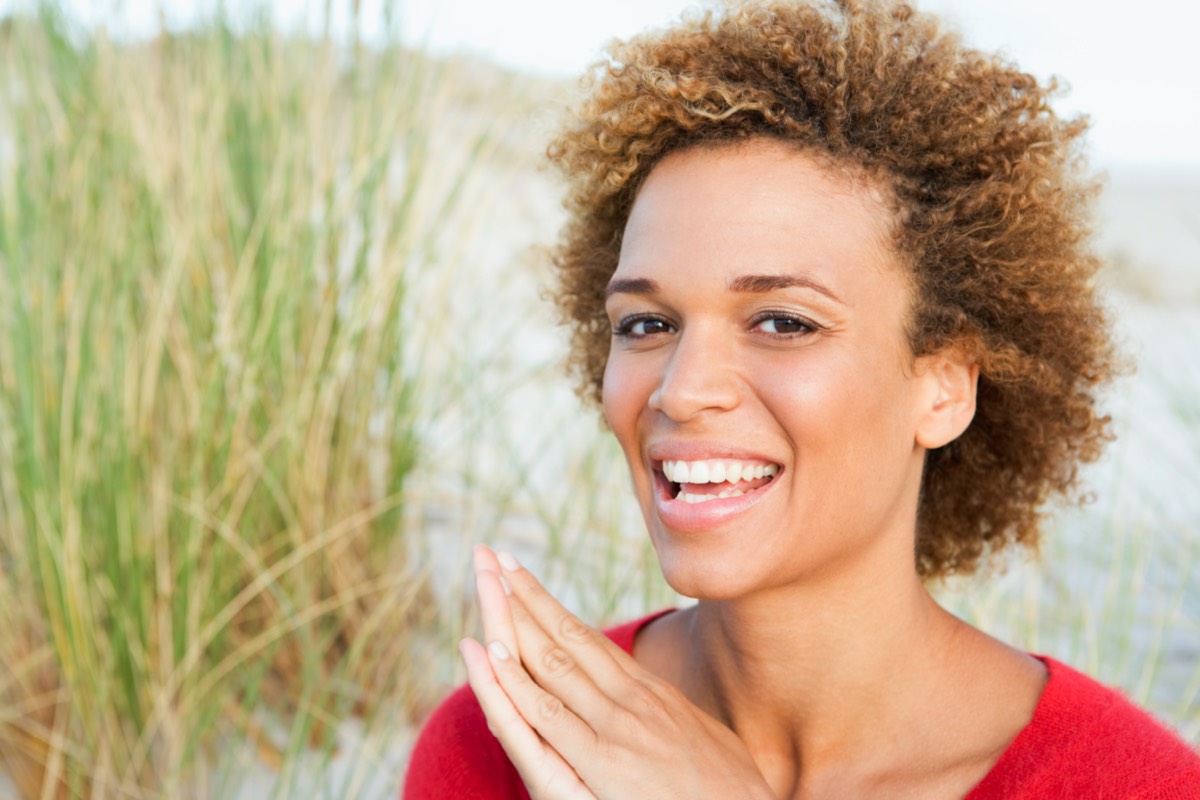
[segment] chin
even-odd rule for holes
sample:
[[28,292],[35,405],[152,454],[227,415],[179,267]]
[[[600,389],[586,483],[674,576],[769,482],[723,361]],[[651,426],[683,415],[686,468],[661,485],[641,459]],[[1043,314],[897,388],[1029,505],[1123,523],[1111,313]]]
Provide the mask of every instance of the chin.
[[677,547],[661,547],[656,543],[660,568],[667,583],[679,595],[701,601],[731,601],[745,596],[761,586],[761,582],[749,574],[745,565],[716,553],[706,557],[697,554],[681,552]]

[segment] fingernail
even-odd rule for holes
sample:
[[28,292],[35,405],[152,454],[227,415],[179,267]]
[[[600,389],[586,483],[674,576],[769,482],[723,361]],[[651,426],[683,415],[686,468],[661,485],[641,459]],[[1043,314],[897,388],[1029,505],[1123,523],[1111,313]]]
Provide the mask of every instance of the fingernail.
[[497,660],[507,660],[510,656],[509,652],[505,646],[499,641],[493,641],[488,646],[489,653]]
[[496,554],[497,560],[504,569],[508,571],[515,571],[519,569],[519,565],[515,558],[507,552],[502,551]]

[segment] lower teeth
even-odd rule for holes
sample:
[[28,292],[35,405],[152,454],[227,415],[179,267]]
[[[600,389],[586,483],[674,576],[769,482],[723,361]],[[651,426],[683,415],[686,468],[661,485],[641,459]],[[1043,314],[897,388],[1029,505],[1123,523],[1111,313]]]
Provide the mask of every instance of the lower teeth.
[[693,494],[681,492],[677,495],[676,499],[691,504],[701,503],[717,499],[742,496],[747,493],[740,490],[727,490],[715,495],[709,494]]

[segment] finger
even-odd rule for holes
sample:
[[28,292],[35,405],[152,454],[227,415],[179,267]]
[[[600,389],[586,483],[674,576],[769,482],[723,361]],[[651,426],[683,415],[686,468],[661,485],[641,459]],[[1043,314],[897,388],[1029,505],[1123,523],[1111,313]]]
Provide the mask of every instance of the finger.
[[480,568],[477,560],[476,565],[476,594],[483,631],[483,641],[499,641],[513,654],[520,654],[518,641],[512,620],[508,597],[499,573],[487,568]]
[[[611,660],[603,651],[582,649],[578,658],[553,639],[532,616],[521,600],[511,595],[508,599],[512,620],[520,645],[521,661],[528,673],[539,686],[564,702],[566,706],[594,730],[601,730],[615,708],[615,703],[609,693],[592,677],[592,672],[602,673],[613,668]],[[608,683],[615,683],[617,679],[609,677]],[[633,679],[625,675],[626,682]]]
[[488,546],[484,544],[479,544],[474,547],[472,552],[473,566],[476,571],[489,570],[501,575],[502,569],[495,552]]
[[557,753],[569,764],[587,764],[597,748],[597,739],[592,729],[557,696],[538,685],[522,665],[497,643],[489,643],[487,654],[496,680],[513,706],[523,719]]
[[[521,659],[544,686],[561,698],[600,735],[606,735],[627,725],[630,718],[672,707],[691,707],[676,688],[644,668],[630,655],[601,632],[588,626],[568,611],[525,569],[510,555],[502,552],[495,554],[510,587],[509,608],[521,650]],[[577,681],[579,670],[566,670],[563,654],[582,669],[592,685],[588,686]],[[548,635],[557,647],[547,644],[541,635]]]
[[531,620],[578,663],[585,664],[588,673],[603,690],[610,692],[631,673],[644,672],[629,655],[602,633],[589,626],[561,605],[540,583],[532,573],[525,569],[508,553],[498,553],[497,559],[504,572],[504,576],[510,589],[509,607],[520,645],[527,632],[527,626],[519,623],[518,618],[522,611],[526,612]]
[[[499,741],[534,797],[555,798],[590,798],[591,796],[568,763],[551,747],[544,742],[521,714],[497,679],[492,660],[481,644],[471,639],[464,639],[460,644],[460,651],[466,665],[469,683],[488,721],[488,727]],[[511,665],[515,663],[503,646],[493,642],[492,649],[504,653],[504,659]]]
[[469,680],[489,722],[489,728],[501,743],[534,798],[550,798],[566,800],[595,800],[594,796],[584,785],[570,765],[527,721],[499,681],[495,665],[499,663],[508,666],[505,672],[511,680],[513,671],[524,674],[519,665],[499,643],[492,643],[487,651],[474,640],[464,640],[460,647],[467,663]]

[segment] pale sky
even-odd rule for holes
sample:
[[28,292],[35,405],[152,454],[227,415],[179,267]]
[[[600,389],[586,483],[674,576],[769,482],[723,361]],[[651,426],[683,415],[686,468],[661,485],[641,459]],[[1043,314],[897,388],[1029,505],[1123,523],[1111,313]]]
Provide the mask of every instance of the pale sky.
[[[1092,146],[1099,162],[1200,163],[1200,61],[1197,56],[1200,4],[1185,0],[1140,0],[1120,5],[1102,0],[924,0],[916,5],[949,18],[974,46],[1003,51],[1040,78],[1057,73],[1071,84],[1071,92],[1061,100],[1063,109],[1087,111],[1093,117]],[[528,65],[570,73],[579,71],[594,58],[607,40],[671,21],[690,0],[607,0],[585,3],[568,0],[408,0],[408,15],[414,29],[431,29],[429,42],[437,48],[463,44],[509,64]]]
[[[1060,101],[1060,110],[1086,110],[1093,118],[1092,148],[1098,164],[1183,165],[1200,169],[1200,112],[1197,108],[1200,61],[1196,56],[1200,4],[1184,0],[1140,0],[1120,5],[1099,0],[918,0],[917,6],[939,13],[951,20],[974,46],[1004,51],[1024,68],[1040,76],[1058,74],[1071,84],[1071,92]],[[561,74],[577,73],[596,58],[607,41],[671,21],[695,0],[604,0],[586,3],[575,0],[401,0],[392,6],[400,11],[406,38],[426,41],[435,51],[467,50],[509,65]],[[64,0],[64,4],[90,19],[142,32],[154,29],[160,7],[173,26],[214,5],[203,0]],[[269,0],[277,16],[294,25],[323,13],[325,0]],[[384,0],[362,0],[365,19],[379,19]],[[20,0],[0,0],[0,11],[21,4]],[[333,7],[350,7],[350,0],[332,0]]]

